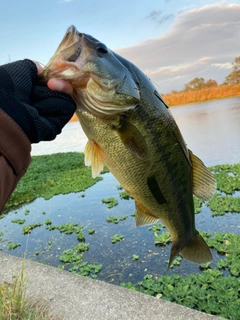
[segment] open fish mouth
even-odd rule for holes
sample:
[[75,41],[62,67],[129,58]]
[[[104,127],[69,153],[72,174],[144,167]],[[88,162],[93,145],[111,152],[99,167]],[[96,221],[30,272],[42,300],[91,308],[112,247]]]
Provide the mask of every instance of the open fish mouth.
[[90,35],[78,31],[75,26],[70,26],[67,30],[54,55],[47,64],[46,69],[43,73],[43,77],[46,80],[52,77],[58,78],[69,81],[72,85],[74,89],[73,97],[80,110],[87,111],[96,116],[103,117],[111,117],[134,108],[140,100],[140,92],[136,83],[128,69],[120,62],[118,58],[106,45]]

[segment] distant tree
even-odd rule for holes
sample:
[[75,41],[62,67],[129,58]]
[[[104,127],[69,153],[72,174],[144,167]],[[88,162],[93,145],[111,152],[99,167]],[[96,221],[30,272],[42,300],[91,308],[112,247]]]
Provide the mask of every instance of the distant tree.
[[218,84],[215,80],[209,79],[209,80],[205,82],[204,87],[211,88],[219,86],[218,85]]
[[233,71],[226,77],[224,83],[227,84],[235,84],[240,83],[240,56],[237,56],[232,63],[232,67]]
[[186,84],[185,85],[185,89],[186,91],[193,90],[199,90],[203,88],[204,86],[205,80],[202,78],[196,78],[198,77],[195,78]]

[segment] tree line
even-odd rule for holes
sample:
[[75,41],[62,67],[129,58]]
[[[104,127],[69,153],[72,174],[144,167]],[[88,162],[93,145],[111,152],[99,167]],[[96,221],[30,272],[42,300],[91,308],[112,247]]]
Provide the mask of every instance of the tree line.
[[[217,87],[218,85],[217,81],[210,79],[206,81],[205,82],[204,78],[199,78],[197,77],[192,80],[186,84],[184,86],[184,90],[182,91],[193,91]],[[232,71],[229,75],[225,77],[225,80],[222,85],[230,85],[239,84],[240,82],[240,56],[237,56],[232,63]],[[173,94],[177,91],[172,91]]]

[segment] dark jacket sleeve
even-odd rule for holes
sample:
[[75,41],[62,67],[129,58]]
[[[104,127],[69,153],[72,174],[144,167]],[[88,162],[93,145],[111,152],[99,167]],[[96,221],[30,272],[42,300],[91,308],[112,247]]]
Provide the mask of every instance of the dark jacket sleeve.
[[25,173],[31,161],[31,154],[30,156],[31,146],[30,141],[22,130],[1,108],[0,110],[0,215],[2,212],[5,204],[16,187],[18,182]]

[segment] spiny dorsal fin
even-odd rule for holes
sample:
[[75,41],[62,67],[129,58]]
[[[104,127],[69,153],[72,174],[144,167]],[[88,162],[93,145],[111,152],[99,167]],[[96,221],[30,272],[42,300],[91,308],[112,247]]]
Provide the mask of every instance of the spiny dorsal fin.
[[147,158],[148,152],[148,147],[146,142],[140,131],[129,121],[123,117],[121,117],[121,123],[120,127],[116,129],[121,139],[121,140],[127,149],[136,157],[141,160],[145,160]]
[[193,194],[197,197],[203,200],[207,200],[211,198],[214,194],[216,189],[216,181],[212,174],[200,159],[197,157],[189,150],[189,153],[192,166],[193,184]]
[[84,160],[86,166],[92,166],[92,177],[94,178],[98,176],[101,172],[103,170],[104,164],[103,159],[102,152],[100,148],[94,141],[90,140],[88,140],[87,144],[86,144],[84,152],[85,156]]
[[136,203],[136,208],[135,221],[136,227],[152,224],[156,223],[159,219],[153,216],[146,211],[140,206]]

